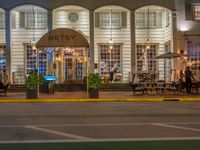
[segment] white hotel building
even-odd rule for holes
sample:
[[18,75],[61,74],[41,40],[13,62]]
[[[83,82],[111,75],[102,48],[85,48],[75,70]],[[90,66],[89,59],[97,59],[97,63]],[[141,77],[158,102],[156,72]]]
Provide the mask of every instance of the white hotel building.
[[[38,1],[30,0],[0,0],[0,69],[6,71],[12,84],[24,84],[25,78],[28,73],[38,67],[41,74],[48,75],[55,74],[58,78],[57,83],[68,83],[68,81],[81,82],[88,73],[87,69],[91,72],[98,72],[104,79],[112,69],[115,69],[116,82],[124,83],[129,82],[131,72],[138,72],[142,70],[144,50],[147,49],[148,72],[155,72],[159,73],[159,79],[164,79],[164,71],[165,69],[167,81],[171,79],[170,71],[184,69],[185,65],[190,65],[199,72],[200,50],[200,0],[126,0],[122,1],[114,0],[101,1],[87,0],[42,0]],[[155,59],[156,56],[167,52],[182,53],[188,54],[188,58],[164,59]],[[77,39],[75,46],[70,43],[68,45],[64,43],[71,35],[66,35],[72,32],[80,36],[89,45],[79,45]],[[45,45],[44,35],[50,36],[48,40],[53,40],[58,42],[54,45]],[[164,69],[164,60],[166,65]]]

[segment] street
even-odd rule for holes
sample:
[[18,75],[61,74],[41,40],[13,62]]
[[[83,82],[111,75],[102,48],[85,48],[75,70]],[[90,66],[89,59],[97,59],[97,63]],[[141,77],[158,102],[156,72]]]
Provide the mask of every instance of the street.
[[200,140],[200,102],[112,102],[90,102],[80,103],[76,103],[1,103],[0,108],[0,143],[29,143],[42,142],[77,141],[141,141],[164,140]]

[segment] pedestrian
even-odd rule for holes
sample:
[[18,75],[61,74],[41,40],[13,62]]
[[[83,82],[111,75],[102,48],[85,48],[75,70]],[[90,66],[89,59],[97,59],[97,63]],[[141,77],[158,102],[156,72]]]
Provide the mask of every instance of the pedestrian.
[[192,71],[191,71],[189,66],[188,65],[185,71],[185,81],[186,89],[188,94],[191,94],[192,83],[192,79],[194,79],[193,74],[192,76]]
[[114,74],[113,70],[111,70],[110,73],[110,80],[112,84]]

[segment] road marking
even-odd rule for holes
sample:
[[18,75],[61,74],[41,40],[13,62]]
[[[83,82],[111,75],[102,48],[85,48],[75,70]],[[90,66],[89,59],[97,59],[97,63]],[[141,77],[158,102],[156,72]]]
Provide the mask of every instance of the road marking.
[[172,124],[176,125],[180,125],[183,124],[181,125],[196,124],[200,124],[200,122],[169,122],[171,123],[167,122],[163,122],[159,123],[157,122],[153,123],[149,122],[150,123],[99,123],[99,124],[97,123],[93,124],[95,123],[81,124],[44,124],[40,125],[42,124],[38,124],[30,125],[31,124],[25,125],[0,125],[0,128],[14,128],[28,126],[46,127],[58,127],[56,126],[61,127],[79,127],[84,126],[82,127],[89,126],[132,126],[137,125],[135,126],[140,125],[147,125],[164,124],[168,124],[172,125]]
[[69,138],[79,139],[84,140],[90,140],[93,138],[90,138],[83,136],[76,135],[68,133],[65,133],[53,130],[41,128],[34,126],[23,126],[26,128],[30,129],[44,132],[57,135]]
[[77,139],[61,140],[12,140],[0,141],[0,144],[6,144],[23,143],[52,143],[75,142],[112,142],[129,141],[173,141],[190,140],[200,140],[200,137],[160,137],[156,138],[116,138],[100,139]]
[[200,132],[200,129],[193,128],[185,127],[178,126],[172,125],[163,124],[159,123],[154,123],[156,124],[152,124],[154,125],[162,127],[174,128],[178,129],[187,130]]

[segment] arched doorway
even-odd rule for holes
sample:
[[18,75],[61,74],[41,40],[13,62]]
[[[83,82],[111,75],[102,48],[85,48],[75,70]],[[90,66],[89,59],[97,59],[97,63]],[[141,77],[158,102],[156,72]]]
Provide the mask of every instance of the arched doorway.
[[[57,78],[57,83],[65,83],[70,82],[83,81],[84,77],[87,76],[88,64],[87,62],[88,58],[88,52],[89,44],[85,37],[80,33],[74,30],[67,28],[59,28],[50,31],[47,33],[37,42],[36,46],[39,51],[44,51],[47,53],[48,57],[47,68],[47,73],[45,74],[53,74],[58,77]],[[42,69],[42,64],[41,66],[39,62],[39,65],[38,70]]]

